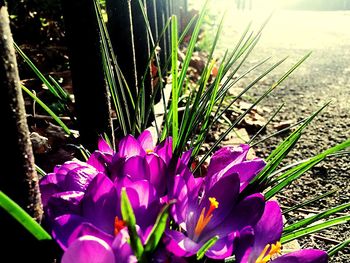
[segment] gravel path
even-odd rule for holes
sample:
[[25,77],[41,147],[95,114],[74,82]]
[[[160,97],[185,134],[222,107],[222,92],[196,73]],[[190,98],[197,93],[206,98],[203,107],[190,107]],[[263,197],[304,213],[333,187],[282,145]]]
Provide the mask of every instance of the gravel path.
[[[257,95],[267,88],[292,65],[309,51],[313,52],[310,58],[277,90],[261,104],[275,110],[282,102],[287,103],[281,113],[276,118],[276,122],[292,119],[301,120],[327,102],[331,100],[331,104],[312,123],[308,128],[298,144],[285,162],[291,162],[310,157],[345,140],[350,137],[350,12],[280,11],[276,11],[265,29],[261,40],[251,56],[247,66],[251,65],[267,57],[272,57],[265,68],[282,58],[289,56],[288,60],[258,84],[251,95]],[[314,204],[306,209],[317,211],[343,203],[350,202],[350,154],[342,157],[331,158],[323,162],[280,194],[279,201],[284,205],[291,205],[336,188],[340,189],[336,194]],[[218,56],[228,48],[232,48],[250,19],[257,29],[261,23],[269,14],[265,11],[236,12],[229,8],[225,8],[228,12],[226,22],[220,42]],[[337,244],[338,241],[350,238],[350,226],[347,224],[317,233],[301,240],[301,247],[317,247],[323,249],[328,249]],[[266,156],[283,138],[277,137],[257,146],[257,155]],[[331,259],[330,262],[350,262],[350,249],[348,248]],[[312,214],[312,211],[302,211],[292,217],[286,219],[293,220],[298,217]],[[258,75],[258,71],[244,81],[246,83]],[[267,130],[267,134],[274,132],[272,123]]]

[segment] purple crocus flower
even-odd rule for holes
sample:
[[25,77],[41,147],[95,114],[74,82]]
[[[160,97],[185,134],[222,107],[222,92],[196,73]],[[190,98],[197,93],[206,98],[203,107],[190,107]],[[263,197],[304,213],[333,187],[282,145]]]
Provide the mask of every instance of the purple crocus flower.
[[231,255],[233,250],[233,244],[238,232],[246,226],[255,224],[261,216],[264,208],[264,197],[260,194],[255,194],[247,197],[239,202],[239,195],[240,183],[238,175],[234,173],[219,179],[211,185],[201,183],[193,177],[192,173],[186,172],[186,168],[182,167],[181,174],[176,175],[174,179],[173,186],[170,190],[169,199],[178,199],[173,208],[172,213],[174,220],[180,227],[179,231],[169,229],[165,231],[165,243],[168,250],[177,256],[187,257],[193,255],[208,241],[215,236],[219,237],[216,243],[206,252],[206,256],[215,259],[222,259]]
[[[121,186],[116,185],[106,176],[102,174],[98,174],[90,183],[83,197],[76,203],[77,209],[66,214],[61,215],[55,218],[52,228],[52,232],[53,236],[63,249],[67,249],[71,242],[83,235],[89,235],[98,236],[110,245],[114,238],[125,225],[121,219],[120,204]],[[150,232],[161,208],[161,204],[154,188],[148,181],[138,181],[124,186],[134,211],[137,223],[140,229],[140,235],[146,238]],[[49,201],[49,210],[58,210],[60,206],[67,201],[63,194],[61,199],[56,198],[55,206],[51,207]]]
[[234,173],[238,174],[240,181],[240,193],[249,183],[262,169],[265,165],[265,161],[259,158],[255,158],[251,160],[247,160],[247,156],[250,146],[245,144],[241,144],[240,146],[230,146],[224,147],[214,153],[210,160],[206,177],[206,181],[209,187],[213,185],[219,179]]
[[118,151],[114,153],[113,151],[103,139],[100,139],[99,144],[99,150],[92,154],[87,162],[103,173],[108,174],[113,181],[117,181],[121,184],[124,184],[124,181],[131,182],[135,182],[139,180],[148,180],[153,184],[160,196],[165,194],[167,184],[166,179],[168,178],[167,169],[170,163],[172,156],[172,141],[171,137],[166,138],[165,140],[158,145],[155,144],[150,131],[144,130],[136,140],[132,135],[128,135],[119,141]]
[[62,258],[62,263],[113,263],[122,262],[129,263],[137,263],[137,258],[133,253],[131,248],[128,242],[129,236],[126,227],[120,231],[111,244],[108,243],[104,240],[94,235],[84,235],[78,238],[72,242],[65,252]]
[[42,202],[45,208],[50,198],[55,194],[70,191],[77,193],[78,192],[85,192],[85,191],[89,184],[96,175],[100,172],[92,166],[84,162],[75,160],[66,162],[62,165],[58,165],[54,168],[54,172],[50,173],[43,177],[40,181],[40,187]]
[[283,228],[283,222],[281,210],[277,202],[275,201],[270,201],[266,203],[264,212],[258,223],[252,228],[248,227],[241,231],[241,236],[239,240],[237,248],[235,252],[237,263],[264,263],[268,262],[275,263],[324,263],[328,262],[327,253],[323,251],[314,249],[305,249],[281,255],[281,245],[280,240]]

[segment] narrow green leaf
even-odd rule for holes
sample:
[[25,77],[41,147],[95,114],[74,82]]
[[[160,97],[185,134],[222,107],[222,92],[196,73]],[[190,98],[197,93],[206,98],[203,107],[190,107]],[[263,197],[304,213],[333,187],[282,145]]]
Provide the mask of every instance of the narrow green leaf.
[[248,144],[251,145],[251,144],[255,139],[262,131],[266,129],[267,125],[271,122],[280,111],[283,108],[284,104],[283,102],[278,108],[268,120],[256,133],[249,141]]
[[136,229],[136,220],[134,212],[127,194],[125,188],[122,189],[121,198],[121,211],[123,220],[126,222],[128,228],[130,239],[130,244],[137,258],[137,259],[141,259],[143,255],[144,249],[141,241]]
[[227,263],[235,263],[236,262],[236,258],[233,254],[233,256],[228,257],[224,259],[224,262]]
[[208,249],[209,249],[216,243],[219,238],[219,236],[215,236],[209,240],[201,247],[197,253],[197,260],[199,260],[203,258]]
[[60,95],[56,90],[55,88],[47,79],[41,72],[34,64],[25,53],[21,50],[19,46],[14,42],[14,46],[19,55],[20,55],[33,71],[38,77],[47,87],[53,95],[60,99],[62,99]]
[[167,224],[167,220],[169,215],[168,213],[170,205],[171,205],[176,202],[170,202],[164,206],[158,215],[155,223],[145,243],[145,253],[149,253],[153,252],[156,248],[166,228]]
[[346,216],[344,216],[335,218],[322,223],[321,223],[301,229],[296,231],[282,236],[281,241],[282,244],[284,244],[291,241],[302,237],[319,231],[336,225],[348,223],[350,220],[350,215]]
[[333,256],[340,251],[345,248],[349,246],[350,244],[350,239],[348,239],[343,242],[333,247],[329,250],[327,252],[328,256],[331,257]]
[[309,205],[315,202],[333,194],[337,192],[338,190],[339,189],[334,189],[324,194],[316,196],[317,197],[311,198],[311,199],[304,202],[300,203],[297,204],[292,207],[284,209],[283,210],[282,212],[284,215],[289,213],[293,211],[303,207],[307,205]]
[[35,165],[37,173],[41,175],[42,177],[45,176],[46,176],[46,172],[41,168],[37,165]]
[[177,43],[178,41],[178,29],[177,20],[176,16],[172,16],[171,33],[171,47],[172,66],[171,70],[172,74],[172,98],[171,105],[173,114],[172,119],[172,129],[173,145],[173,149],[175,149],[177,143],[178,135],[178,94],[179,96],[178,88],[179,88],[177,78],[178,80],[178,64],[177,66],[178,61],[177,57],[178,47]]
[[7,212],[32,234],[36,239],[41,240],[50,240],[52,239],[50,235],[42,228],[40,224],[35,221],[30,215],[11,199],[4,193],[0,190],[0,206]]
[[270,155],[266,158],[267,164],[259,174],[254,178],[250,184],[255,184],[253,183],[265,181],[268,179],[272,172],[274,172],[281,162],[293,148],[301,136],[302,132],[311,122],[329,103],[327,103],[318,110],[311,115],[303,124],[286,138]]
[[315,222],[334,214],[342,211],[350,207],[350,203],[346,203],[333,208],[332,208],[320,213],[301,220],[291,225],[284,227],[283,232],[286,236],[289,233],[299,229],[305,226],[307,226]]
[[298,178],[304,173],[326,158],[328,156],[331,154],[338,152],[347,148],[350,147],[350,139],[333,147],[317,155],[312,158],[307,162],[302,163],[299,165],[289,170],[277,179],[281,180],[277,185],[273,186],[270,190],[265,193],[265,197],[267,200],[269,199],[288,185],[293,181]]
[[21,85],[22,89],[34,100],[53,118],[62,128],[68,135],[71,135],[72,133],[70,130],[55,113],[42,101],[28,89],[25,86]]
[[[296,69],[301,65],[301,63],[305,61],[306,59],[310,54],[309,54],[305,56],[293,66],[276,82],[262,95],[243,113],[236,119],[233,123],[220,137],[206,153],[203,157],[199,162],[194,170],[194,172],[199,169],[199,168],[210,155],[227,135],[229,134],[238,123],[240,123],[246,114],[252,109],[266,97],[278,86]],[[260,177],[258,175],[255,179],[255,180]]]

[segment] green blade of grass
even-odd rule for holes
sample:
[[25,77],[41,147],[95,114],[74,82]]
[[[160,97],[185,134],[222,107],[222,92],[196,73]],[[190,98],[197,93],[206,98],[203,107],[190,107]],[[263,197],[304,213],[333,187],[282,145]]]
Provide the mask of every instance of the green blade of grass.
[[67,102],[71,103],[71,99],[67,91],[62,88],[59,84],[53,77],[49,75],[50,76],[48,76],[50,80],[53,84],[56,90],[59,94],[62,99]]
[[311,53],[309,53],[300,60],[293,66],[276,82],[261,96],[239,117],[237,118],[233,124],[229,127],[225,133],[220,136],[220,137],[214,144],[207,152],[202,159],[201,159],[196,167],[193,172],[195,172],[204,162],[214,150],[221,142],[233,129],[244,117],[248,112],[252,109],[261,101],[266,97],[284,81],[291,73],[295,70],[309,57]]
[[299,125],[300,124],[304,123],[309,118],[305,118],[299,121],[294,124],[290,125],[290,126],[280,130],[281,131],[278,131],[263,138],[257,142],[256,142],[252,144],[251,143],[251,147],[253,147],[263,142],[272,137],[274,137],[287,131],[290,130],[295,127]]
[[284,244],[291,241],[319,231],[327,228],[341,224],[345,224],[349,222],[350,220],[350,215],[346,216],[344,216],[335,218],[322,223],[321,223],[298,230],[294,232],[283,235],[281,239],[281,243]]
[[284,209],[282,210],[282,214],[284,214],[284,215],[296,210],[303,207],[307,205],[309,205],[315,202],[333,194],[337,192],[338,190],[339,189],[334,189],[324,194],[320,195],[317,196],[301,203],[299,203],[289,208]]
[[144,248],[141,241],[136,229],[136,220],[134,212],[127,194],[125,188],[122,189],[121,198],[121,211],[123,220],[125,221],[127,225],[130,238],[130,244],[137,258],[137,259],[141,259],[143,255],[144,249]]
[[311,115],[300,127],[291,134],[266,158],[267,164],[259,174],[252,180],[251,184],[252,184],[259,180],[264,182],[276,169],[281,162],[294,146],[301,136],[302,131],[308,126],[311,122],[324,108],[328,106],[329,103],[327,103],[318,110]]
[[301,164],[291,169],[279,177],[281,181],[274,186],[268,191],[265,194],[266,201],[272,197],[292,182],[298,178],[304,173],[326,158],[328,156],[335,153],[343,150],[349,147],[350,147],[350,139],[333,147],[317,155],[312,158],[307,162]]
[[[218,74],[215,80],[213,89],[211,92],[211,97],[206,106],[207,109],[205,113],[204,117],[202,121],[202,126],[198,136],[198,138],[195,142],[196,146],[193,150],[192,156],[193,155],[197,155],[207,136],[209,132],[210,125],[210,121],[211,113],[212,113],[216,98],[218,90],[220,83],[221,77],[223,73],[224,67],[224,63],[222,63],[218,71]],[[224,61],[227,54],[227,51],[224,56],[223,61]]]
[[178,89],[182,86],[177,84],[179,84],[177,80],[178,78],[178,64],[177,66],[178,61],[177,57],[178,47],[177,43],[178,41],[178,30],[177,20],[176,16],[172,16],[171,33],[171,48],[172,66],[171,70],[172,74],[172,99],[171,103],[172,113],[172,129],[173,149],[175,149],[177,143],[178,137],[178,97],[179,93]]
[[175,203],[176,202],[170,202],[164,206],[158,215],[155,223],[145,243],[145,253],[149,253],[153,252],[156,248],[165,230],[167,225],[167,221],[169,214],[168,215],[169,208],[171,205]]
[[350,245],[350,239],[348,239],[346,240],[341,243],[337,245],[332,247],[331,249],[327,251],[328,256],[331,257],[338,253],[338,252],[342,250]]
[[42,228],[40,224],[35,221],[30,215],[4,193],[0,190],[0,206],[16,220],[37,239],[40,240],[50,240],[52,239],[50,235]]
[[37,173],[41,175],[39,176],[43,176],[41,177],[46,176],[47,173],[41,168],[37,165],[35,165]]
[[288,235],[288,233],[293,232],[301,228],[312,224],[313,223],[322,219],[330,216],[334,214],[342,211],[350,207],[350,203],[346,203],[332,208],[320,213],[301,220],[291,225],[284,227],[283,232],[284,235]]
[[25,86],[21,85],[22,89],[34,100],[53,118],[62,128],[68,135],[71,135],[72,133],[70,130],[55,113],[42,101],[34,94],[28,89]]
[[[172,82],[177,81],[178,92],[179,92],[178,96],[180,96],[187,72],[194,49],[197,41],[201,26],[203,23],[204,17],[206,12],[208,1],[209,0],[206,0],[203,6],[199,15],[193,31],[192,36],[188,45],[187,50],[185,57],[185,58],[182,64],[182,68],[177,78],[171,80],[174,81]],[[170,127],[171,119],[172,121],[172,116],[174,113],[172,108],[171,107],[169,111],[167,114],[167,119],[165,120],[167,124],[164,128],[162,132],[161,141],[165,139],[169,134],[168,128],[166,127]],[[173,62],[173,57],[172,59],[173,54],[172,53],[171,59]]]
[[20,49],[18,45],[14,42],[14,46],[19,55],[20,55],[33,71],[38,77],[47,87],[53,95],[60,99],[62,99],[62,98],[55,88],[47,79],[41,72],[34,64],[24,52]]
[[283,102],[278,108],[268,120],[254,135],[248,142],[249,145],[251,145],[251,144],[255,139],[262,131],[266,129],[267,125],[271,122],[280,111],[283,108],[284,104]]
[[[94,1],[95,12],[100,34],[101,44],[101,51],[103,66],[104,73],[109,87],[112,99],[117,115],[119,123],[124,134],[127,135],[131,130],[131,122],[129,110],[129,106],[127,102],[124,90],[124,87],[127,87],[121,78],[120,73],[110,40],[106,26],[103,20],[100,4],[97,0]],[[132,105],[134,105],[133,99],[130,94],[130,100]],[[117,78],[119,86],[117,85],[115,75]]]
[[208,250],[209,249],[216,243],[219,238],[219,236],[214,236],[214,237],[207,241],[198,251],[196,255],[197,255],[197,260],[199,260],[203,258],[205,254]]

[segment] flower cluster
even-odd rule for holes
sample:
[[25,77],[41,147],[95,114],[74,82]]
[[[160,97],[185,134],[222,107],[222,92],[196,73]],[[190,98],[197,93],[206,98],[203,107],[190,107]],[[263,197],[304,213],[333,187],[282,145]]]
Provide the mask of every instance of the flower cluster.
[[[234,256],[236,261],[241,263],[292,262],[327,262],[327,254],[319,250],[304,250],[283,254],[280,239],[283,228],[281,209],[276,201],[265,201],[262,193],[242,194],[243,190],[265,165],[263,159],[246,160],[249,146],[225,147],[216,152],[212,157],[205,177],[195,177],[189,168],[190,151],[186,152],[179,158],[172,157],[172,139],[168,138],[156,146],[150,133],[147,129],[136,139],[130,135],[122,139],[118,146],[118,151],[114,152],[104,140],[99,141],[98,150],[93,153],[87,162],[71,161],[55,168],[54,172],[41,179],[40,185],[47,224],[53,236],[64,251],[62,262],[67,263],[91,262],[102,263],[147,261],[162,262],[184,262],[193,261],[200,251],[213,260]],[[136,231],[142,246],[146,244],[156,224],[158,216],[164,207],[170,204],[169,216],[160,241],[151,252],[142,256],[136,254],[130,242],[133,237],[122,214],[121,203],[123,193],[126,193],[136,219]]]

